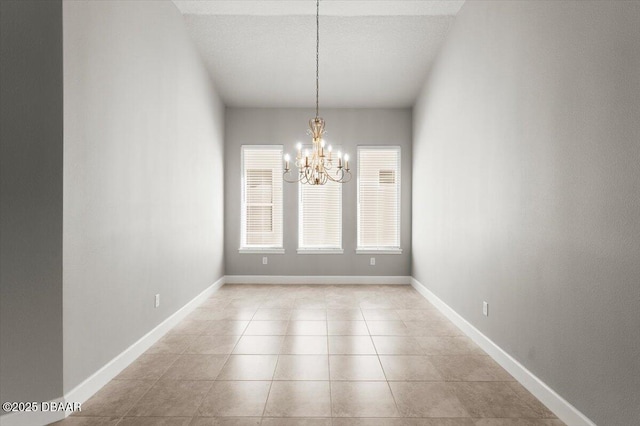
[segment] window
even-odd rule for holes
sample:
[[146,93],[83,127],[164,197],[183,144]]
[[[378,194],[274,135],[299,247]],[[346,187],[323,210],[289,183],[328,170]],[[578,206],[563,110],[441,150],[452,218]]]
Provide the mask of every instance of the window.
[[241,220],[241,243],[240,252],[249,253],[253,251],[283,253],[283,196],[282,159],[283,151],[282,146],[265,145],[242,146],[242,197]]
[[324,185],[315,186],[299,183],[299,244],[298,253],[342,253],[342,183],[328,182]]
[[371,251],[379,252],[400,253],[400,147],[390,147],[358,147],[358,164],[357,243],[357,252],[364,253]]

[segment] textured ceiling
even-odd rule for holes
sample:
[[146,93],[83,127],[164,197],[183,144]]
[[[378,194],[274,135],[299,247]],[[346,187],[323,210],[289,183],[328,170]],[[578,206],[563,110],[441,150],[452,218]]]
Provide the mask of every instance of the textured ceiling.
[[[383,1],[324,0],[320,6],[320,107],[404,107],[413,105],[433,59],[442,43],[462,1]],[[185,1],[173,0],[184,14],[187,27],[205,62],[220,94],[227,105],[249,107],[311,107],[315,102],[315,1]]]

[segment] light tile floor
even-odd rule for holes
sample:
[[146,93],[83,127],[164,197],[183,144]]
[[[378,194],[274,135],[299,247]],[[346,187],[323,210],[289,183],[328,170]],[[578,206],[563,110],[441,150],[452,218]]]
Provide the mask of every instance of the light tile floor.
[[65,425],[172,425],[355,426],[558,426],[564,424],[410,286],[383,286],[226,285],[84,404],[81,411],[58,423]]

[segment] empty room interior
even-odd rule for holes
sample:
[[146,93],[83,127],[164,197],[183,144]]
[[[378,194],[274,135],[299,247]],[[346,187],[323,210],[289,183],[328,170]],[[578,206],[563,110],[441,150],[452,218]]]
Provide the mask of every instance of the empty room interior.
[[332,0],[1,0],[0,301],[0,425],[322,426],[640,426],[640,1]]

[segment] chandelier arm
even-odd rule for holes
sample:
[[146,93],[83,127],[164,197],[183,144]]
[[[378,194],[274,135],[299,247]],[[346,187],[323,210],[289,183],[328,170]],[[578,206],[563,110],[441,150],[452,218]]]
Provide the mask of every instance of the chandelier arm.
[[301,181],[302,177],[302,176],[297,179],[292,179],[294,180],[287,179],[287,175],[291,175],[290,170],[288,170],[283,173],[283,180],[289,183],[297,183]]
[[[333,182],[340,183],[341,183],[342,176],[339,177],[334,177],[330,175],[327,175],[327,179]],[[338,172],[336,172],[336,176],[338,175]]]
[[300,182],[304,176],[302,173],[298,173],[298,178],[296,179],[287,179],[288,176],[292,176],[291,169],[287,169],[289,170],[285,170],[283,174],[282,172],[282,178],[285,182],[294,183]]
[[327,174],[327,178],[332,181],[338,183],[345,183],[350,181],[352,176],[351,172],[343,168],[339,168],[335,173],[336,177],[334,177],[329,174]]

